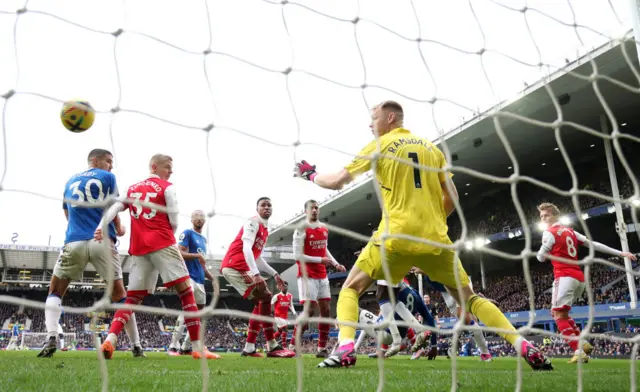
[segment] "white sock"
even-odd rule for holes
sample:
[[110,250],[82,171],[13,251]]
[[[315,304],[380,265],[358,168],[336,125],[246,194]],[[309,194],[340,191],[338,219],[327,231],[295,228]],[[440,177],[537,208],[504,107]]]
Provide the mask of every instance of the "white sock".
[[46,300],[45,305],[54,307],[51,309],[45,309],[45,323],[47,331],[49,337],[57,337],[58,333],[58,323],[62,311],[61,306],[61,298],[55,295],[49,295]]
[[190,336],[187,334],[182,344],[182,350],[185,351],[189,349],[191,345],[191,343]]
[[63,338],[61,339],[60,340],[60,347],[62,350],[65,346],[64,345],[64,338]]
[[406,307],[404,303],[400,302],[397,302],[395,308],[395,312],[405,321],[409,323],[418,324],[416,325],[421,325],[421,324]]
[[278,342],[274,339],[267,341],[267,346],[269,351],[273,350],[274,348],[278,346]]
[[202,351],[203,348],[202,343],[199,339],[198,341],[195,341],[191,342],[192,347],[193,351],[197,351],[198,352]]
[[[385,321],[390,321],[394,320],[394,308],[390,302],[386,302],[380,306],[382,313],[383,317]],[[397,325],[393,324],[389,324],[389,330],[392,336],[393,341],[393,345],[400,345],[402,340]]]
[[256,350],[255,345],[255,343],[251,343],[247,342],[246,341],[244,351],[248,353],[254,352]]
[[[474,340],[476,344],[476,345],[482,354],[488,354],[489,352],[487,345],[487,342],[482,331],[473,331],[472,334]],[[471,320],[470,324],[468,325],[474,325],[476,324],[474,320]]]
[[177,325],[174,329],[173,333],[172,334],[172,340],[169,348],[173,348],[178,349],[180,344],[180,338],[181,338],[183,334],[184,324],[184,316],[180,315],[177,320]]
[[105,341],[107,341],[111,342],[115,349],[117,342],[117,335],[113,333],[109,333]]
[[133,347],[137,347],[141,346],[139,334],[136,320],[135,313],[132,313],[128,322],[124,326],[125,331]]

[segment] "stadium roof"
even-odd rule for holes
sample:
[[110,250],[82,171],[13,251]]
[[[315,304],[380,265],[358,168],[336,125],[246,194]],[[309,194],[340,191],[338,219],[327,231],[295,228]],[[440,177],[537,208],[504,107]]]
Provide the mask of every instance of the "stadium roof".
[[[640,104],[640,95],[618,86],[608,80],[601,79],[596,83],[580,78],[576,75],[588,76],[593,73],[592,59],[597,65],[598,74],[636,88],[639,83],[623,53],[623,45],[634,68],[638,69],[637,47],[632,40],[622,44],[611,42],[601,46],[572,62],[568,60],[564,68],[552,74],[547,78],[527,87],[518,95],[473,118],[445,135],[445,140],[451,153],[458,157],[453,164],[497,176],[508,177],[512,174],[512,163],[496,131],[493,113],[497,111],[513,113],[539,121],[552,122],[558,118],[553,102],[544,86],[548,81],[554,95],[563,103],[561,110],[564,121],[571,121],[600,131],[600,116],[604,111],[602,103],[593,90],[596,85],[616,118],[622,132],[640,135],[640,114],[635,113]],[[560,152],[555,150],[558,146],[553,129],[545,128],[525,122],[500,116],[499,121],[520,166],[521,173],[530,175],[539,172],[543,166],[548,173],[558,169],[565,170],[566,166]],[[353,230],[371,223],[377,225],[380,209],[373,185],[371,175],[364,180],[341,191],[321,203],[321,219],[327,219],[330,224]],[[565,125],[561,130],[562,142],[573,162],[590,159],[597,155],[604,155],[604,145],[602,139]],[[480,202],[482,194],[491,194],[496,187],[490,183],[465,173],[457,172],[453,178],[466,209]],[[291,243],[292,226],[300,222],[304,216],[299,215],[272,230],[268,246]],[[476,147],[473,142],[481,138],[482,144]],[[629,142],[621,141],[623,147],[629,146]]]

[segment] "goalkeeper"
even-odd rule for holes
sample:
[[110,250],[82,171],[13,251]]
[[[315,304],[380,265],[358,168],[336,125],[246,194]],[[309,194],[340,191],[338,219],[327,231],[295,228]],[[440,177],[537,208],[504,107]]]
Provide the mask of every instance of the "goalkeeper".
[[[453,245],[447,234],[446,218],[454,211],[457,192],[445,170],[446,163],[444,155],[435,145],[403,128],[403,109],[396,101],[385,101],[371,110],[371,129],[375,139],[366,146],[350,164],[337,173],[316,173],[315,166],[303,161],[296,164],[293,174],[327,189],[340,189],[359,175],[373,168],[382,193],[383,216],[378,229],[378,234],[371,239],[356,261],[341,289],[337,305],[337,321],[356,324],[358,320],[358,298],[376,280],[386,278],[382,266],[383,252],[390,274],[390,284],[397,284],[413,266],[419,267],[433,279],[452,289],[451,293],[460,304],[458,289],[460,285],[469,312],[473,314],[487,326],[509,331],[499,333],[520,351],[525,360],[535,369],[552,370],[551,362],[536,348],[518,334],[510,322],[492,302],[475,294],[470,286],[470,281],[454,250],[441,247]],[[335,353],[320,363],[318,367],[346,367],[355,365],[356,359],[354,348],[355,328],[350,325],[340,324],[339,347]],[[429,243],[419,242],[406,237],[427,239]],[[454,268],[458,271],[459,280],[455,279]],[[388,237],[382,237],[381,233],[389,233]],[[372,165],[373,158],[378,160]]]

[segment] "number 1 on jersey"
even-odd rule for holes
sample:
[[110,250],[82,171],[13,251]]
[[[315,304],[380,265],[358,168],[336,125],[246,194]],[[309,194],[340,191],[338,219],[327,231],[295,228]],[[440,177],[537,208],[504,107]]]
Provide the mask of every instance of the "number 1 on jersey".
[[[420,174],[420,170],[418,167],[414,167],[414,182],[415,188],[422,188],[422,186]],[[409,157],[415,164],[419,164],[418,154],[415,152],[411,152],[407,154]]]

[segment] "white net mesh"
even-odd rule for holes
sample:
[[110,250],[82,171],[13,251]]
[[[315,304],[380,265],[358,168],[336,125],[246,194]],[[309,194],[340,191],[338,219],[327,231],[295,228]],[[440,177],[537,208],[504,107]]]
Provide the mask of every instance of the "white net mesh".
[[[24,332],[22,335],[20,346],[22,350],[33,349],[38,349],[42,348],[48,338],[48,333]],[[67,349],[72,347],[76,338],[76,333],[62,333],[62,339],[59,340],[60,349],[64,348]]]
[[[166,149],[194,152],[181,161],[179,166],[197,168],[197,181],[176,173],[175,182],[192,181],[198,197],[190,197],[188,205],[211,205],[208,214],[226,225],[225,217],[247,217],[229,202],[245,190],[232,191],[236,179],[251,172],[253,182],[245,200],[255,200],[254,193],[269,190],[288,175],[291,161],[324,157],[327,170],[360,148],[367,141],[342,138],[342,129],[360,127],[370,106],[391,97],[404,103],[408,129],[430,129],[429,139],[444,141],[443,132],[472,117],[471,123],[490,116],[513,170],[509,176],[456,165],[446,141],[441,144],[454,173],[509,186],[525,242],[520,255],[482,247],[480,251],[509,260],[522,261],[531,310],[536,309],[528,258],[535,255],[532,231],[518,191],[518,184],[529,183],[570,199],[581,227],[589,237],[578,198],[589,197],[633,207],[632,221],[637,224],[635,209],[639,193],[636,178],[622,151],[621,140],[639,142],[640,138],[622,131],[607,98],[599,92],[600,83],[611,83],[635,95],[638,91],[637,59],[621,41],[630,38],[616,32],[628,30],[626,3],[604,1],[555,3],[536,1],[524,3],[474,2],[432,6],[416,2],[388,3],[255,1],[239,7],[202,1],[197,10],[158,2],[91,5],[32,1],[24,4],[3,4],[0,14],[1,37],[12,45],[2,45],[3,62],[2,93],[3,166],[0,187],[3,197],[20,197],[59,202],[58,184],[41,179],[36,186],[24,186],[17,178],[41,178],[40,167],[31,168],[20,159],[36,155],[20,150],[13,139],[34,129],[50,130],[57,118],[29,112],[34,101],[52,113],[68,97],[95,96],[98,118],[91,134],[73,135],[52,130],[21,138],[22,143],[37,143],[60,150],[83,150],[99,142],[110,147],[120,168],[139,173],[118,181],[126,185],[143,176],[149,155]],[[612,195],[580,189],[574,167],[563,141],[562,129],[568,127],[612,143],[615,154],[632,183],[633,195],[622,199],[615,188]],[[505,133],[504,127],[515,121],[554,132],[559,150],[573,181],[567,191],[524,173],[512,145],[519,136]],[[583,124],[563,116],[562,103],[550,83],[564,73],[591,85],[611,133],[603,133],[598,123]],[[593,65],[588,75],[572,71],[570,62],[610,39],[635,77],[630,81],[619,81],[600,69],[590,55],[580,59]],[[503,109],[515,101],[512,94],[540,77],[545,76],[546,101],[556,110],[553,118],[532,118]],[[273,161],[274,173],[255,177],[256,161],[232,171],[225,164],[234,157],[221,151],[240,145],[242,158]],[[217,282],[212,304],[196,315],[249,318],[250,313],[229,309],[215,309],[220,294]],[[110,303],[111,285],[107,284],[104,297],[89,308],[65,307],[66,313],[83,313],[124,308]],[[461,206],[456,202],[462,233],[451,248],[461,250],[471,238]],[[588,285],[593,263],[623,268],[600,258],[592,250],[582,261]],[[633,344],[630,382],[634,391],[638,339],[607,338]],[[44,303],[0,295],[0,302],[44,309]],[[176,317],[181,312],[160,307],[136,306],[135,311]],[[292,204],[321,194],[294,184]],[[474,329],[458,322],[452,330],[437,331],[452,335],[454,350],[458,344],[458,332]],[[330,225],[333,232],[367,242],[368,236]],[[99,353],[102,390],[108,390],[109,377],[104,359]],[[588,322],[579,338],[588,339],[595,314],[591,305]],[[556,334],[534,328],[532,315],[521,333]],[[297,359],[297,390],[303,390],[303,362]],[[203,391],[210,387],[206,361],[202,361]],[[451,388],[456,391],[459,377],[454,355]],[[378,391],[385,383],[385,364],[380,358]],[[522,389],[522,361],[518,361],[516,390]],[[180,25],[189,32],[177,33],[173,20],[189,21]],[[88,46],[100,46],[99,56],[84,53]],[[582,364],[578,364],[578,390],[582,390]],[[297,323],[322,321],[301,316]],[[588,303],[594,304],[593,292],[588,287]],[[627,277],[637,275],[627,262]],[[374,180],[375,192],[380,200],[381,190]],[[107,86],[101,95],[89,92]],[[171,22],[146,12],[151,9]],[[485,111],[498,100],[504,104]],[[270,102],[277,91],[279,102]]]

